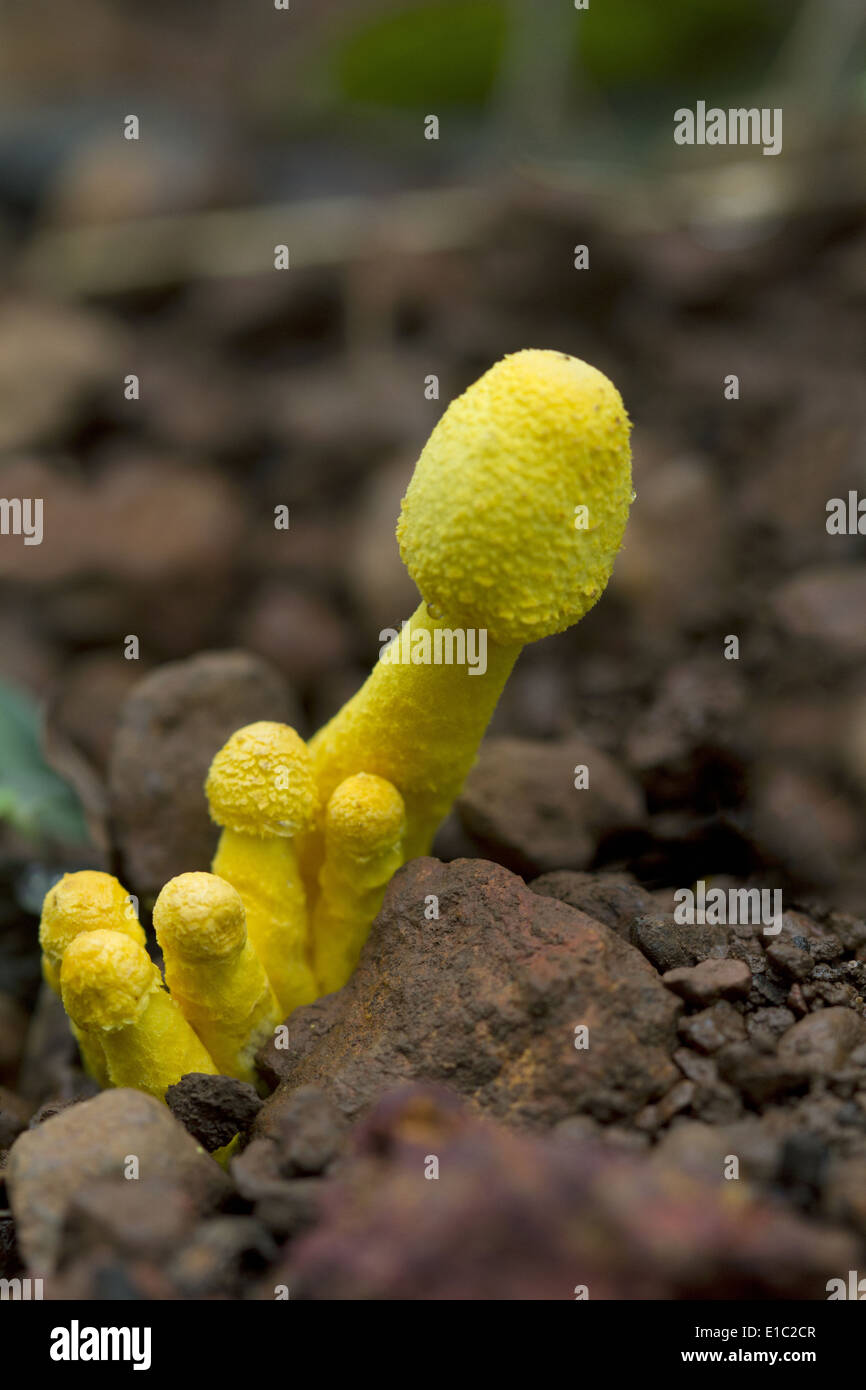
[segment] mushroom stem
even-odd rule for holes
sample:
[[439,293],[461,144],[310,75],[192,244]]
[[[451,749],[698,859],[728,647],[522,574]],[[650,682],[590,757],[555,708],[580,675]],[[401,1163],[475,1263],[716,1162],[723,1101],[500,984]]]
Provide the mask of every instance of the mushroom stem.
[[166,992],[159,973],[143,946],[116,931],[98,930],[76,937],[65,953],[60,975],[63,1003],[71,1019],[90,1034],[96,1034],[102,1043],[111,1085],[143,1090],[163,1100],[167,1088],[189,1072],[216,1074],[214,1062],[173,999]]
[[229,883],[210,873],[188,873],[172,879],[162,890],[154,906],[153,922],[164,959],[166,984],[221,1073],[258,1085],[254,1057],[281,1020],[282,1014],[262,964],[247,935],[244,906],[239,894]]
[[[473,675],[468,665],[389,661],[385,651],[365,683],[334,718],[313,737],[310,744],[320,796],[325,803],[344,779],[362,770],[386,779],[399,789],[407,809],[403,861],[428,853],[435,831],[455,800],[474,762],[482,738],[521,649],[520,644],[502,645],[488,641],[486,671]],[[399,639],[401,654],[420,650],[426,634],[448,630],[448,623],[432,617],[422,601]],[[322,860],[322,834],[304,844],[304,857],[310,856],[311,867]]]
[[350,977],[381,905],[387,883],[404,860],[405,809],[403,799],[391,783],[378,776],[362,773],[342,781],[329,800],[325,822],[325,860],[319,876],[320,892],[313,919],[314,964],[321,992],[329,994],[343,987]]
[[305,893],[294,838],[314,824],[319,805],[308,748],[293,729],[277,722],[262,721],[237,730],[213,759],[205,785],[212,817],[223,829],[211,869],[235,888],[244,902],[248,934],[285,1016],[299,1006],[314,1001],[317,991],[310,961],[309,920]]
[[213,873],[237,889],[245,907],[247,932],[279,1004],[282,1019],[299,1006],[313,1002],[318,994],[309,957],[309,926],[306,899],[295,844],[289,839],[258,837],[224,828],[212,865]]

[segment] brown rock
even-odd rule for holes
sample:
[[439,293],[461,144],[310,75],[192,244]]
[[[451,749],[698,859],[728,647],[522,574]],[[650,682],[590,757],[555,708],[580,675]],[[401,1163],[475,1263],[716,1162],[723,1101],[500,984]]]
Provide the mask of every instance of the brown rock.
[[688,1048],[680,1048],[674,1054],[674,1060],[689,1081],[694,1083],[694,1089],[687,1106],[683,1105],[680,1109],[689,1109],[694,1114],[705,1120],[721,1125],[739,1117],[743,1107],[738,1093],[719,1077],[716,1063],[710,1058]]
[[800,911],[790,910],[782,913],[781,932],[773,938],[767,938],[767,943],[771,941],[775,945],[787,942],[812,953],[814,946],[819,942],[832,939],[834,934],[829,926]]
[[325,1170],[336,1158],[343,1145],[346,1128],[345,1122],[333,1101],[316,1087],[306,1086],[296,1090],[281,1086],[266,1102],[257,1116],[253,1129],[255,1136],[272,1139],[276,1145],[281,1176],[289,1177],[316,1175]]
[[857,809],[827,779],[786,764],[756,769],[754,780],[753,833],[762,852],[781,863],[796,883],[831,885],[842,875],[847,862],[859,851],[861,844],[861,826]]
[[[591,1299],[738,1298],[823,1298],[825,1281],[854,1258],[857,1243],[847,1234],[784,1214],[741,1188],[735,1202],[718,1166],[711,1177],[693,1176],[666,1160],[628,1154],[565,1136],[537,1140],[443,1106],[424,1088],[415,1087],[385,1099],[390,1112],[386,1122],[378,1108],[354,1136],[355,1155],[326,1189],[321,1223],[292,1244],[285,1262],[260,1282],[260,1297],[272,1300],[275,1285],[286,1285],[292,1299],[515,1300],[575,1299],[576,1286],[585,1286]],[[434,1157],[438,1163],[438,1180],[426,1180]]]
[[823,1008],[802,1018],[784,1033],[779,1042],[778,1051],[779,1058],[812,1075],[827,1075],[843,1067],[851,1053],[866,1040],[866,1021],[847,1007]]
[[347,630],[331,605],[319,597],[273,582],[257,594],[251,607],[240,623],[246,646],[274,664],[294,685],[306,685],[345,665],[348,651]]
[[747,1016],[746,1024],[749,1037],[754,1039],[759,1035],[772,1039],[779,1037],[795,1023],[795,1016],[791,1010],[785,1007],[777,1006],[768,1006],[755,1009]]
[[697,1088],[693,1081],[686,1079],[679,1082],[657,1102],[646,1107],[635,1117],[634,1124],[639,1129],[653,1132],[667,1124],[678,1113],[690,1108],[697,1094]]
[[751,972],[745,962],[734,959],[708,959],[691,968],[681,968],[668,971],[662,977],[665,985],[688,1002],[697,1005],[705,1005],[720,999],[740,998],[748,994],[752,978]]
[[[611,833],[640,825],[646,817],[643,796],[638,784],[626,774],[612,758],[584,740],[574,738],[547,743],[511,738],[487,739],[457,803],[462,822],[484,852],[518,873],[531,875],[554,869],[584,869],[592,859],[600,842]],[[583,789],[574,788],[576,766],[588,768],[589,786]]]
[[726,956],[728,951],[728,928],[718,925],[678,923],[673,914],[650,913],[639,917],[632,926],[630,940],[661,973],[694,965],[711,955]]
[[87,1181],[100,1178],[122,1178],[130,1156],[136,1156],[141,1179],[164,1180],[186,1192],[200,1212],[218,1203],[231,1188],[228,1179],[171,1115],[164,1104],[141,1092],[117,1088],[72,1106],[18,1137],[10,1152],[6,1176],[21,1251],[29,1267],[39,1274],[51,1272],[58,1256],[63,1226],[74,1196]]
[[243,1133],[250,1127],[261,1107],[262,1103],[253,1086],[231,1077],[198,1073],[188,1073],[177,1083],[167,1088],[166,1101],[170,1110],[196,1140],[210,1153],[229,1143],[237,1133]]
[[778,940],[768,946],[766,951],[767,959],[776,970],[791,980],[804,980],[810,976],[814,967],[814,961],[809,952],[796,946],[788,940]]
[[85,524],[82,563],[86,563],[86,546],[90,546],[101,570],[135,585],[161,584],[168,579],[216,588],[218,578],[229,574],[244,537],[244,498],[217,469],[188,466],[183,460],[129,450],[111,457],[111,465],[92,490],[85,490],[77,500]]
[[178,1252],[168,1268],[169,1277],[185,1297],[197,1299],[209,1297],[239,1297],[246,1289],[250,1276],[254,1277],[276,1259],[278,1249],[272,1237],[256,1216],[224,1215],[212,1217],[198,1226],[188,1244]]
[[105,1247],[125,1256],[158,1259],[171,1253],[196,1222],[198,1214],[191,1194],[167,1179],[142,1179],[132,1182],[116,1176],[87,1181],[70,1199],[63,1238],[63,1252],[78,1259],[88,1248]]
[[652,1158],[661,1170],[679,1169],[701,1179],[718,1183],[723,1180],[730,1157],[737,1157],[739,1164],[738,1191],[741,1183],[769,1185],[776,1176],[782,1148],[783,1136],[774,1132],[768,1116],[749,1115],[730,1123],[710,1124],[684,1119],[661,1134]]
[[[705,619],[718,585],[724,579],[730,550],[730,534],[717,476],[707,461],[694,456],[663,457],[654,441],[649,441],[650,460],[645,458],[645,437],[637,430],[635,449],[635,486],[641,502],[635,509],[629,531],[629,543],[619,556],[613,579],[614,591],[628,597],[640,613],[641,623],[668,635],[674,625]],[[682,575],[688,574],[691,582],[683,584]]]
[[655,904],[651,895],[625,874],[600,874],[562,870],[542,875],[529,885],[533,891],[561,901],[610,927],[627,941],[632,940],[631,933],[639,917],[654,912]]
[[711,1059],[687,1048],[678,1048],[674,1054],[674,1061],[686,1077],[702,1086],[711,1086],[717,1083],[718,1079],[717,1067]]
[[316,1178],[299,1178],[282,1182],[279,1192],[263,1196],[255,1205],[255,1215],[280,1241],[293,1237],[317,1222],[324,1185]]
[[71,423],[90,393],[116,375],[118,361],[123,355],[125,338],[122,330],[101,314],[33,298],[26,300],[5,300],[0,339],[0,450],[7,453],[39,441],[52,439]]
[[772,597],[773,608],[782,628],[789,634],[854,655],[862,655],[866,649],[866,565],[849,564],[818,567],[799,573],[785,582]]
[[745,702],[746,692],[742,676],[733,668],[736,664],[713,657],[701,656],[678,664],[670,669],[660,685],[654,702],[630,729],[626,743],[629,765],[645,772],[666,765],[668,782],[673,779],[684,789],[695,790],[690,785],[695,769],[678,766],[684,763],[698,765],[699,759],[690,757],[695,750],[717,745],[721,733],[739,717]]
[[219,832],[209,817],[203,784],[212,758],[236,728],[261,719],[294,722],[298,716],[281,677],[265,661],[242,652],[215,652],[160,667],[142,680],[123,706],[111,758],[109,775],[112,810],[130,886],[143,894],[157,894],[167,880],[183,872],[209,869]]
[[[444,1082],[469,1097],[476,1107],[523,1124],[549,1125],[579,1111],[610,1119],[632,1114],[673,1085],[678,1076],[671,1060],[678,1006],[641,955],[601,924],[555,900],[538,896],[502,867],[482,861],[418,859],[403,868],[392,882],[355,974],[341,992],[295,1012],[288,1021],[288,1044],[283,1050],[270,1043],[258,1056],[266,1077],[290,1085],[316,1084],[334,1098],[343,1113],[353,1117],[382,1091],[412,1077]],[[588,1026],[589,1048],[575,1048],[575,1029]],[[438,903],[438,919],[424,916],[433,899]]]
[[866,946],[866,921],[849,913],[843,913],[831,912],[826,919],[826,927],[835,934],[847,951],[858,952]]
[[731,1043],[716,1054],[720,1075],[745,1096],[748,1101],[759,1108],[776,1099],[808,1090],[810,1077],[798,1061],[784,1059],[778,1056],[761,1052],[750,1043]]
[[728,1001],[720,1000],[709,1008],[680,1020],[678,1030],[681,1036],[695,1048],[704,1053],[711,1054],[731,1042],[744,1041],[746,1037],[746,1026],[742,1016]]
[[52,1275],[50,1286],[53,1300],[75,1304],[86,1302],[151,1302],[178,1298],[178,1289],[170,1283],[166,1275],[163,1261],[132,1259],[120,1254],[114,1254],[104,1245],[86,1252],[80,1259],[74,1259]]
[[255,1137],[242,1152],[231,1160],[231,1173],[241,1197],[254,1204],[255,1213],[266,1227],[282,1239],[294,1234],[315,1222],[324,1185],[318,1177],[286,1178],[283,1173],[280,1148],[273,1138]]
[[255,1202],[267,1197],[282,1195],[287,1183],[281,1176],[279,1168],[279,1156],[276,1144],[271,1139],[256,1137],[238,1154],[231,1158],[230,1170],[240,1195],[249,1201]]
[[[189,604],[208,610],[232,573],[244,532],[243,498],[217,470],[188,466],[185,462],[127,451],[111,456],[110,465],[97,475],[83,478],[38,461],[13,459],[0,463],[0,490],[4,496],[44,497],[44,544],[5,546],[0,554],[0,573],[40,587],[40,597],[54,623],[70,628],[72,615],[87,621],[94,635],[110,635],[101,625],[107,617],[147,622],[147,600],[152,614],[154,592],[170,594],[178,606],[172,608],[173,625]],[[108,575],[118,588],[115,595],[102,593],[91,581]],[[156,631],[166,629],[160,612]],[[59,593],[46,588],[52,584],[62,586]],[[133,613],[131,595],[139,605]],[[141,625],[130,629],[141,634]]]

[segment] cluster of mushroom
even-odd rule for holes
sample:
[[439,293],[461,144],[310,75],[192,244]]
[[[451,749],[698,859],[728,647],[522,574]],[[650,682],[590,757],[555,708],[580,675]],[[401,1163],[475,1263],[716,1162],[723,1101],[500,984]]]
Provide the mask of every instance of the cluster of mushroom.
[[489,658],[483,674],[448,660],[432,664],[383,654],[363,687],[308,744],[286,725],[261,721],[237,731],[213,760],[205,786],[212,818],[223,828],[211,872],[185,873],[167,883],[155,902],[152,920],[164,961],[164,979],[149,955],[131,897],[114,877],[91,871],[65,875],[45,896],[40,933],[46,982],[61,995],[87,1069],[103,1085],[133,1086],[158,1096],[187,1072],[217,1072],[255,1082],[255,1052],[293,1010],[343,986],[349,980],[392,875],[407,860],[427,852],[476,757],[479,743],[522,646],[574,624],[601,596],[620,545],[631,499],[629,424],[619,393],[598,370],[561,352],[530,350],[507,356],[449,406],[423,450],[403,502],[397,533],[401,554],[423,597],[400,642],[411,653],[413,637],[445,630],[484,630]]

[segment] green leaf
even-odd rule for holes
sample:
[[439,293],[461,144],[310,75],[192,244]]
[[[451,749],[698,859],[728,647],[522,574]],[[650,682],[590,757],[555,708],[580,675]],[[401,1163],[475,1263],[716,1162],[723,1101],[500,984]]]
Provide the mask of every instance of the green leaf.
[[453,106],[473,108],[484,104],[495,83],[505,45],[507,21],[503,0],[444,0],[415,9],[382,14],[362,25],[343,45],[337,57],[337,81],[343,96],[353,101],[418,110],[420,101],[425,113]]
[[0,817],[26,838],[37,841],[56,841],[81,844],[87,843],[89,836],[83,812],[75,792],[45,763],[40,746],[40,719],[37,706],[24,694],[0,681]]

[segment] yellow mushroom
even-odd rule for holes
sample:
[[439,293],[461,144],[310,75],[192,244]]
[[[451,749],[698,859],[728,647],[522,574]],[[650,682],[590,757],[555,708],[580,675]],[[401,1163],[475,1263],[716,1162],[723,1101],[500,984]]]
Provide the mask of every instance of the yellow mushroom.
[[153,909],[153,924],[163,954],[167,987],[222,1074],[257,1084],[254,1060],[255,1053],[270,1036],[283,1017],[260,960],[247,936],[244,907],[240,895],[229,883],[211,873],[195,872],[174,877],[161,891]]
[[316,998],[317,992],[311,963],[307,901],[293,838],[313,825],[319,806],[309,750],[294,730],[284,724],[262,721],[238,730],[214,758],[207,777],[206,788],[212,819],[224,828],[211,869],[239,892],[245,906],[247,931],[284,1015]]
[[[556,351],[526,350],[502,359],[448,407],[422,452],[403,502],[397,533],[401,555],[424,598],[400,640],[384,652],[364,686],[311,741],[317,785],[324,805],[341,782],[359,771],[373,772],[393,783],[405,800],[407,818],[405,858],[428,853],[435,831],[460,790],[508,676],[523,645],[561,631],[578,621],[603,593],[619,549],[632,495],[628,419],[618,391],[602,373],[584,362]],[[469,630],[486,637],[486,668],[434,660],[437,641],[441,652],[454,651],[453,634]],[[312,878],[322,860],[321,830],[304,841],[305,870]]]
[[[143,948],[145,935],[136,915],[131,897],[116,878],[101,871],[87,870],[64,875],[47,893],[43,902],[39,933],[42,956],[43,977],[54,992],[60,995],[60,970],[64,955],[71,942],[83,933],[107,929],[123,933]],[[86,1069],[102,1087],[109,1085],[108,1072],[100,1037],[71,1024]]]
[[68,1015],[78,1027],[101,1039],[111,1085],[136,1088],[163,1099],[167,1088],[189,1072],[216,1074],[213,1060],[162,984],[161,975],[142,945],[118,931],[98,930],[75,937],[65,952],[60,972],[61,995]]
[[380,908],[387,883],[403,862],[403,838],[405,831],[405,808],[401,795],[391,783],[376,775],[361,773],[342,781],[329,799],[325,817],[325,858],[319,877],[320,891],[314,914],[313,930],[315,971],[320,990],[325,994],[340,989],[352,974],[372,924]]

